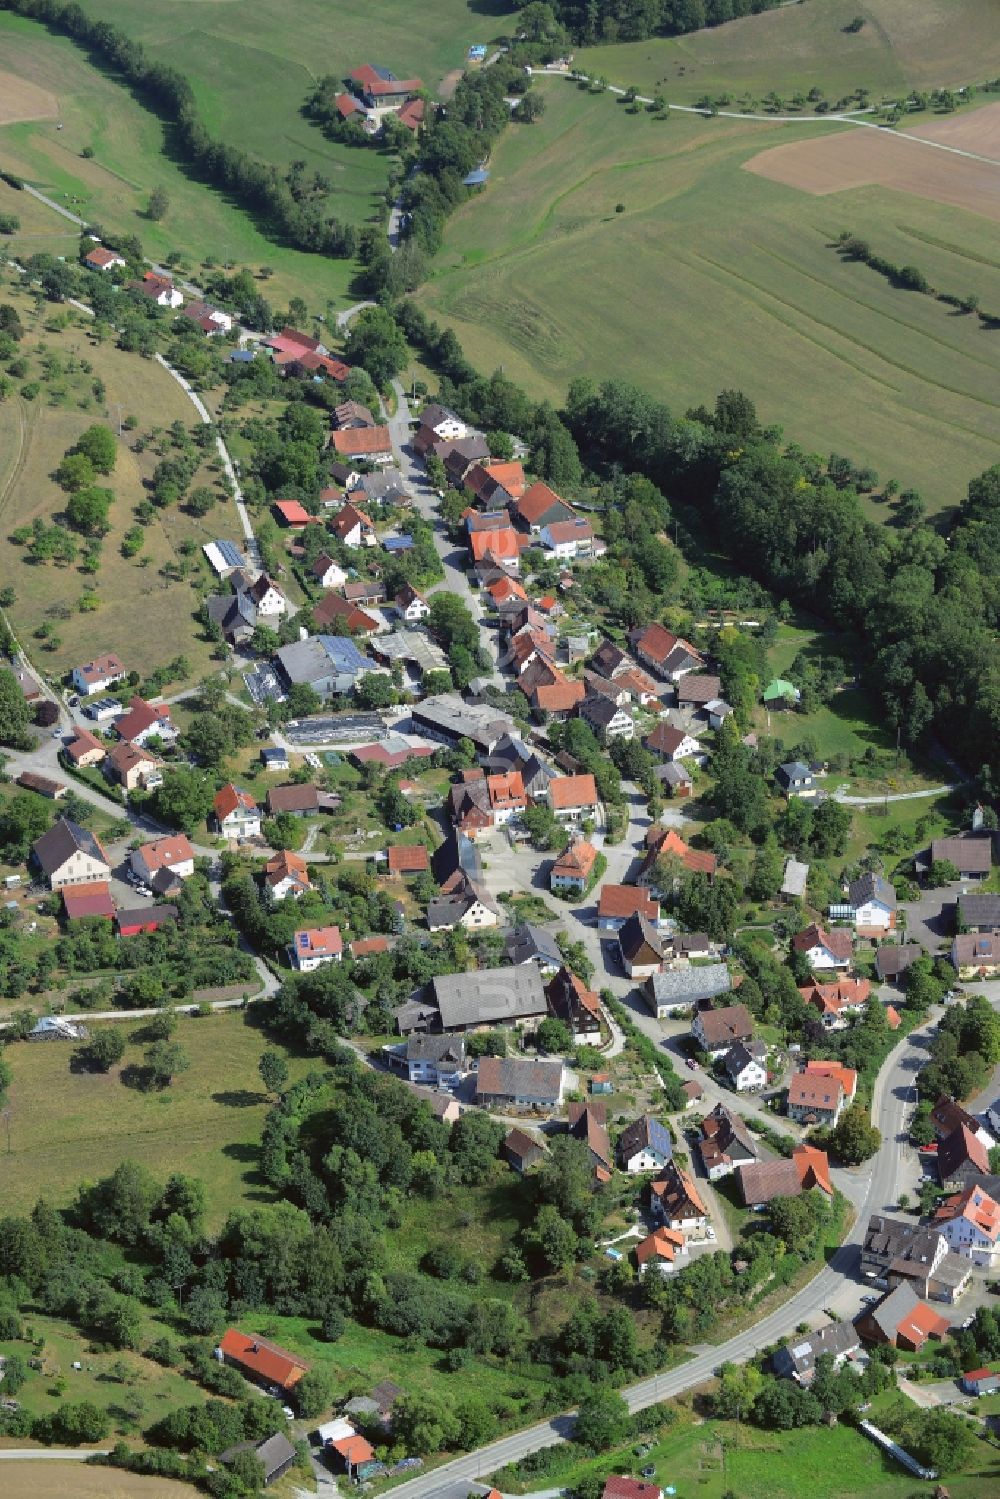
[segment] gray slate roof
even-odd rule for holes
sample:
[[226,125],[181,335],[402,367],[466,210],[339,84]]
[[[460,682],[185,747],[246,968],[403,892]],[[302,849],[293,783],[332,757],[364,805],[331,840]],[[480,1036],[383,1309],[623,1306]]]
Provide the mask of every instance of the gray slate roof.
[[431,981],[430,989],[438,1004],[443,1028],[447,1030],[467,1026],[503,1024],[547,1014],[547,1005],[540,973],[532,963],[521,966],[442,975]]
[[883,904],[890,910],[896,909],[896,895],[894,887],[883,877],[873,872],[867,872],[849,884],[848,897],[851,906],[857,908],[871,900],[875,900]]
[[519,965],[540,959],[561,968],[563,959],[554,935],[528,923],[524,923],[514,928],[504,939],[505,954],[512,964]]
[[778,1350],[773,1357],[773,1363],[776,1373],[785,1377],[796,1375],[801,1379],[808,1379],[813,1373],[817,1358],[825,1354],[842,1357],[860,1346],[860,1336],[851,1322],[830,1322],[814,1332],[804,1336],[793,1344]]
[[76,852],[82,852],[92,858],[106,863],[106,857],[96,837],[92,832],[67,818],[61,818],[32,844],[32,853],[45,874],[50,875],[57,870]]
[[731,977],[728,969],[723,962],[656,973],[647,980],[656,1003],[680,1003],[691,1004],[729,992],[731,988]]

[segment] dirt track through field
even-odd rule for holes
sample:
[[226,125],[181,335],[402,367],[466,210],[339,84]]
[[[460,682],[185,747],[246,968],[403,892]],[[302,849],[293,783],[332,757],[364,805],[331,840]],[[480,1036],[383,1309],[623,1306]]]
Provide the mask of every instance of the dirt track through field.
[[813,140],[803,140],[767,149],[744,164],[748,171],[815,195],[825,195],[874,185],[905,192],[961,208],[1000,222],[1000,104],[993,104],[969,114],[909,127],[904,135],[859,125]]
[[57,117],[59,113],[59,105],[56,96],[44,88],[8,72],[0,71],[0,126],[16,122]]

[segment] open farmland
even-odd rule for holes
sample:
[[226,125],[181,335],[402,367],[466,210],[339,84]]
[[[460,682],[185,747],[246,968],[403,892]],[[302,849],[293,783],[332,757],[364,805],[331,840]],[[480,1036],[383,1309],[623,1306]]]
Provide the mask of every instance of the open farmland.
[[190,1499],[193,1491],[190,1485],[160,1477],[138,1476],[103,1467],[90,1467],[76,1463],[40,1463],[35,1460],[3,1463],[3,1475],[6,1492],[14,1499],[19,1495],[31,1495],[33,1499]]
[[[818,86],[831,102],[863,85],[877,98],[915,88],[924,90],[986,81],[1000,72],[1000,29],[993,0],[816,0],[807,4],[792,5],[679,37],[581,49],[574,57],[577,65],[616,84],[632,84],[645,92],[662,91],[670,102],[692,104],[706,92],[760,100],[772,91],[783,97]],[[844,29],[858,15],[867,22],[857,34]]]
[[[121,1069],[143,1064],[143,1020],[117,1022],[126,1035],[139,1037],[128,1046],[123,1063],[104,1075],[71,1069],[72,1044],[19,1044],[6,1053],[12,1070],[10,1153],[3,1156],[0,1170],[5,1212],[27,1213],[40,1195],[57,1207],[70,1203],[83,1179],[92,1181],[111,1173],[123,1159],[137,1160],[162,1179],[179,1168],[205,1182],[209,1227],[217,1229],[230,1211],[247,1202],[270,1201],[273,1195],[256,1171],[257,1152],[268,1101],[257,1071],[260,1055],[268,1048],[281,1050],[237,1010],[196,1018],[181,1017],[175,1038],[189,1055],[192,1066],[163,1091],[144,1091],[121,1082]],[[308,1071],[308,1059],[289,1059],[292,1081]]]
[[[771,148],[750,159],[746,168],[757,174],[813,194],[824,195],[874,185],[952,205],[1000,221],[1000,155],[988,156],[1000,147],[1000,104],[993,104],[957,118],[943,119],[896,134],[888,131],[855,128]],[[949,149],[932,152],[922,142],[939,143]]]
[[[331,181],[330,210],[341,221],[357,225],[370,221],[384,192],[390,159],[384,152],[332,143],[300,114],[305,96],[324,73],[345,74],[365,60],[385,64],[401,75],[419,74],[433,91],[447,73],[462,64],[468,45],[489,39],[496,23],[471,12],[464,0],[435,0],[421,9],[418,27],[405,0],[387,0],[379,6],[377,54],[373,54],[371,9],[363,0],[347,0],[333,12],[319,0],[296,0],[294,28],[280,0],[250,0],[237,6],[206,1],[151,7],[137,3],[95,4],[87,8],[145,44],[152,59],[174,65],[190,79],[208,130],[219,137],[283,168],[298,159]],[[274,269],[265,293],[277,306],[297,294],[319,311],[330,300],[342,306],[355,268],[351,262],[311,256],[273,241],[247,213],[216,191],[193,179],[172,155],[168,128],[107,70],[96,68],[73,42],[10,13],[0,12],[0,53],[4,68],[25,92],[25,103],[0,117],[0,162],[77,213],[117,231],[140,234],[147,254],[158,258],[178,249],[193,266],[205,259]],[[143,214],[151,187],[164,187],[171,203],[162,221],[150,222]],[[45,99],[55,100],[56,111],[41,106]]]
[[[681,411],[735,384],[756,399],[763,420],[781,422],[788,438],[825,454],[835,449],[921,490],[930,511],[959,501],[969,478],[995,462],[1000,382],[1000,335],[926,297],[896,289],[864,266],[843,263],[831,247],[840,230],[850,229],[898,264],[917,264],[937,288],[978,295],[984,309],[1000,305],[1000,267],[993,224],[983,216],[908,193],[871,185],[818,198],[742,169],[757,153],[787,142],[839,140],[852,131],[878,144],[876,132],[848,126],[786,125],[674,115],[662,122],[560,79],[546,83],[547,113],[537,125],[507,132],[494,156],[490,186],[451,219],[432,282],[419,295],[428,312],[454,327],[474,363],[487,370],[499,365],[537,394],[559,400],[577,375],[630,378]],[[929,157],[928,171],[950,157],[927,146],[896,144]]]

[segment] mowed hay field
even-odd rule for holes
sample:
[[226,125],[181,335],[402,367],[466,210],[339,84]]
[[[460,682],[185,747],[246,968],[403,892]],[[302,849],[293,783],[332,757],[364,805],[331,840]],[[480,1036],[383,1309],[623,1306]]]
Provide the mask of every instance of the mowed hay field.
[[[92,378],[104,381],[106,401],[91,400],[87,410],[73,397],[82,382],[78,372],[66,376],[66,403],[50,404],[53,382],[47,382],[33,401],[12,394],[0,407],[0,586],[12,585],[17,596],[8,618],[40,671],[55,679],[77,663],[112,648],[122,655],[128,667],[144,675],[184,654],[195,678],[210,668],[210,651],[196,618],[200,598],[190,581],[175,581],[161,575],[161,567],[178,562],[182,544],[192,541],[198,550],[193,560],[204,568],[200,545],[218,537],[241,538],[235,506],[222,495],[206,517],[196,519],[178,505],[156,512],[144,531],[145,568],[138,556],[127,560],[120,551],[123,537],[135,524],[134,508],[148,496],[143,483],[151,477],[158,457],[152,447],[137,455],[124,434],[113,474],[101,482],[115,494],[97,575],[81,573],[82,550],[74,564],[32,563],[26,549],[7,540],[13,531],[39,517],[48,525],[62,512],[66,496],[50,475],[87,426],[104,421],[115,427],[114,403],[139,420],[134,437],[179,419],[190,429],[198,416],[181,388],[158,363],[116,350],[112,342],[94,344],[82,314],[70,314],[80,322],[55,333],[32,321],[30,300],[22,293],[13,300],[29,330],[18,351],[28,363],[28,381],[37,381],[42,371],[42,346],[68,369],[71,359],[90,361]],[[62,641],[56,650],[44,650],[30,637],[44,623],[51,623]],[[101,602],[95,611],[76,612],[79,597],[93,588]],[[202,465],[191,484],[212,486],[218,476]],[[49,612],[57,604],[69,609],[72,618],[58,619]],[[8,289],[0,285],[0,300],[6,299]]]
[[[819,87],[832,102],[864,85],[875,97],[987,81],[1000,73],[1000,28],[995,0],[810,0],[679,37],[580,49],[574,63],[585,71],[646,92],[663,91],[668,101],[691,105],[706,92],[716,97],[723,92],[760,99],[772,91],[782,96]],[[857,15],[865,18],[865,26],[855,34],[844,29]]]
[[[418,296],[427,311],[455,329],[473,363],[488,371],[499,365],[536,394],[560,400],[576,376],[631,378],[680,412],[736,385],[755,398],[763,421],[782,423],[787,437],[821,453],[842,452],[920,490],[930,510],[959,501],[969,478],[997,461],[1000,406],[1000,334],[920,294],[898,291],[864,265],[843,263],[831,245],[842,228],[865,237],[881,256],[920,267],[934,286],[960,294],[977,293],[984,308],[1000,307],[1000,264],[995,225],[983,216],[876,186],[817,197],[742,169],[757,154],[779,144],[863,133],[858,127],[773,124],[673,114],[663,122],[558,78],[545,81],[547,112],[538,124],[508,130],[494,155],[490,186],[451,219],[433,279]],[[935,164],[939,151],[915,145]]]
[[[161,1179],[178,1170],[200,1178],[206,1186],[209,1226],[216,1230],[231,1210],[248,1203],[274,1200],[274,1194],[257,1172],[258,1145],[269,1103],[257,1070],[261,1054],[269,1048],[288,1055],[236,1009],[202,1017],[181,1017],[175,1036],[192,1062],[163,1092],[145,1092],[121,1082],[121,1067],[143,1066],[143,1020],[115,1022],[131,1038],[122,1064],[105,1074],[72,1071],[72,1043],[21,1043],[8,1048],[6,1055],[14,1077],[9,1091],[11,1154],[0,1153],[0,1193],[6,1213],[26,1212],[41,1195],[57,1207],[70,1203],[82,1181],[93,1181],[111,1172],[124,1158],[139,1161]],[[289,1058],[290,1076],[294,1082],[309,1070],[310,1058]]]

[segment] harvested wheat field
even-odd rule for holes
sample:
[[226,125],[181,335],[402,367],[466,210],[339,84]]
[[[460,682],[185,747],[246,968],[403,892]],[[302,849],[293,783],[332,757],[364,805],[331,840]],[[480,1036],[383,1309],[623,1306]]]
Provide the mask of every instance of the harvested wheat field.
[[104,1467],[90,1467],[80,1462],[28,1460],[3,1462],[3,1491],[7,1499],[191,1499],[195,1491],[191,1486],[167,1478],[138,1476]]
[[0,71],[0,125],[56,117],[59,112],[58,99],[50,91],[12,73]]
[[[932,121],[901,134],[873,128],[851,127],[814,139],[805,139],[767,149],[744,163],[748,171],[817,196],[874,186],[910,193],[1000,221],[1000,104],[994,104],[960,117]],[[964,150],[984,159],[956,154]]]

